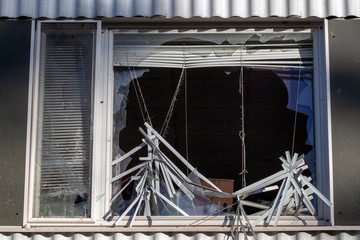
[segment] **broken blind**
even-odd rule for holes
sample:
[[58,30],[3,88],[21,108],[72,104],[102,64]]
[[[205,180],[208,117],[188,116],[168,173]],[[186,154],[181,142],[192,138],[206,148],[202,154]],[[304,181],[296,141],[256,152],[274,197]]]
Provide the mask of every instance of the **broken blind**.
[[75,25],[71,24],[64,25],[48,24],[42,24],[42,42],[41,56],[38,125],[36,163],[36,190],[34,214],[37,217],[88,217],[90,186],[92,120],[92,94],[93,68],[94,24]]
[[114,66],[120,66],[145,67],[192,68],[234,66],[272,67],[311,67],[313,62],[312,41],[311,29],[233,29],[229,30],[184,30],[140,31],[123,31],[115,35],[114,40]]

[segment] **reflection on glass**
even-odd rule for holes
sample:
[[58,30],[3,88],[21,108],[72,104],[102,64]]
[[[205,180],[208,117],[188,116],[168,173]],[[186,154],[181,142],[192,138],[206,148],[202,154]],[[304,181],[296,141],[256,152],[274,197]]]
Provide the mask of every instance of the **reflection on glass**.
[[35,168],[36,172],[34,202],[34,217],[90,217],[90,187],[92,110],[92,80],[93,48],[94,36],[92,32],[94,25],[90,24],[90,29],[58,29],[52,24],[43,24],[42,42],[43,46],[41,58],[41,66],[38,123],[37,132],[37,143]]

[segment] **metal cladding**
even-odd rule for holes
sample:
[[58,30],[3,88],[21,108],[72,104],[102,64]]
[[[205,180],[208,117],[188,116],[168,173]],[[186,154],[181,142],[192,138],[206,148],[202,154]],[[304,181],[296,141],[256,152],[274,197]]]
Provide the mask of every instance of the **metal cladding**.
[[[70,234],[62,234],[58,233],[54,234],[31,234],[29,235],[21,233],[15,233],[4,234],[0,233],[0,239],[11,240],[31,240],[40,239],[45,240],[50,239],[75,240],[89,240],[87,239],[98,240],[102,239],[111,240],[171,240],[175,239],[180,240],[196,240],[200,239],[205,240],[215,240],[232,239],[229,234],[223,233],[208,234],[200,233],[193,234],[189,233],[178,233],[174,234],[160,233],[145,234],[141,233],[126,234],[122,233],[102,233],[84,234],[80,233]],[[280,232],[271,232],[267,233],[256,233],[256,239],[260,240],[266,239],[268,240],[297,239],[318,240],[322,239],[333,240],[352,240],[359,239],[359,232],[354,232],[351,234],[344,232],[331,232],[327,233],[321,232]],[[255,239],[253,236],[249,236],[249,240]]]
[[225,18],[238,17],[242,18],[257,17],[265,18],[270,17],[295,17],[299,18],[316,17],[320,18],[329,17],[360,17],[360,0],[254,0],[0,0],[0,18],[17,18],[22,17],[35,19],[40,18],[54,19],[59,18],[89,18],[102,17],[107,18],[120,17],[124,17],[128,18],[133,17],[193,18],[197,17],[204,18],[209,18],[216,17]]

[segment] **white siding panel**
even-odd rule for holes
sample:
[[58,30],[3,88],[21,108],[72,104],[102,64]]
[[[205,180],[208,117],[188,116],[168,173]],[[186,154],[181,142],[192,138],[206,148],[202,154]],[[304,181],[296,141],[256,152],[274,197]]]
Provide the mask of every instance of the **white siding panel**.
[[360,5],[360,1],[358,0],[348,0],[348,3],[345,8],[345,12],[347,16],[359,16]]
[[[195,0],[197,1],[192,1],[193,7],[193,17],[198,17],[207,18],[211,16],[211,11],[210,6],[211,0]],[[225,3],[226,5],[226,2]]]
[[114,17],[114,11],[113,13],[115,3],[114,2],[116,1],[112,0],[103,0],[100,2],[101,1],[96,1],[96,16],[105,17],[110,17],[108,18]]
[[336,1],[333,1],[329,2],[327,10],[328,15],[331,16],[343,15],[345,10],[345,5],[343,4],[338,4],[340,3]]
[[[21,4],[19,6],[18,16],[28,16],[32,15],[32,14],[34,11],[34,3],[33,5],[34,0],[24,0],[20,2]],[[1,10],[1,6],[0,8]]]
[[68,18],[72,18],[76,17],[77,8],[76,7],[76,0],[63,0],[59,2],[58,3],[58,16]]
[[231,1],[229,0],[217,1],[219,0],[212,0],[211,6],[212,10],[212,14],[210,15],[214,16],[226,18],[230,17],[230,12],[229,8],[231,7]]
[[271,15],[269,15],[270,5],[268,0],[253,0],[251,1],[250,2],[250,16],[263,17],[267,17]]
[[141,16],[148,17],[152,16],[151,5],[152,1],[150,0],[133,0],[134,4],[134,6],[133,11],[134,9],[133,15],[136,16]]
[[232,0],[231,2],[231,6],[230,8],[231,12],[231,16],[240,16],[243,18],[247,18],[251,16],[250,13],[250,4],[248,0]]
[[301,9],[300,11],[302,4],[301,6],[301,1],[295,0],[289,0],[288,3],[288,16],[302,16],[301,11]]
[[97,9],[94,7],[88,7],[91,6],[95,6],[95,1],[97,0],[75,0],[77,3],[77,16],[80,17],[92,18],[96,16],[95,10]]
[[153,16],[160,16],[164,15],[165,12],[166,14],[166,4],[164,0],[152,0],[154,1],[153,5],[154,13],[153,11]]
[[168,8],[166,9],[168,9],[167,13],[172,16],[175,17],[191,18],[192,16],[192,1],[190,0],[172,0],[174,1],[170,1],[166,4]]
[[[127,233],[129,234],[121,233],[88,233],[84,234],[80,233],[70,233],[62,234],[58,233],[36,234],[11,233],[5,234],[0,233],[0,239],[3,240],[225,240],[232,239],[230,235],[226,233],[150,233],[147,234],[143,233]],[[268,233],[264,232],[256,233],[256,240],[334,240],[356,240],[360,239],[360,232],[351,232],[351,234],[346,232],[331,232],[327,233],[323,232],[281,232],[277,233],[273,232]],[[248,236],[250,240],[254,240],[254,236]],[[243,235],[240,235],[240,239],[243,239]]]
[[58,2],[60,1],[54,0],[37,0],[38,6],[35,6],[39,9],[38,13],[38,17],[51,18],[56,18],[60,16],[57,14]]
[[360,17],[360,0],[0,0],[0,17],[7,17],[11,18],[24,17],[37,18],[41,17],[50,19],[63,17],[70,18],[84,17],[89,18],[100,17],[111,18],[115,16],[130,17],[138,16],[145,17],[150,17],[159,16],[167,18],[179,17],[186,18],[199,17],[203,18],[218,17],[224,18],[235,17],[247,18],[250,17],[285,17],[294,16],[302,18],[313,17]]
[[17,17],[18,15],[18,9],[19,7],[18,0],[0,0],[0,17],[6,16],[13,17]]
[[[326,17],[327,15],[326,13],[328,9],[329,5],[333,4],[334,1],[328,0],[330,1],[323,0],[319,0],[315,1],[311,0],[306,0],[307,2],[308,8],[305,10],[309,10],[306,16],[310,16]],[[327,2],[329,3],[326,3]]]
[[280,0],[270,0],[269,7],[269,16],[279,16],[283,17],[288,16],[288,1]]
[[133,8],[132,1],[124,0],[115,0],[115,7],[114,5],[115,15],[118,16],[125,17],[129,17],[133,15]]

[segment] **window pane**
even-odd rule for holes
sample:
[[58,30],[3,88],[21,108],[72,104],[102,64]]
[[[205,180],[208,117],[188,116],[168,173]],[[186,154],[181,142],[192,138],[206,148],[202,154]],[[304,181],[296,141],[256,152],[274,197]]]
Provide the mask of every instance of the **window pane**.
[[68,24],[67,27],[57,24],[43,24],[41,44],[41,63],[39,87],[39,103],[36,157],[35,198],[34,217],[89,217],[90,201],[91,164],[92,120],[92,92],[93,66],[94,24],[86,25],[82,28],[77,28],[73,25]]

